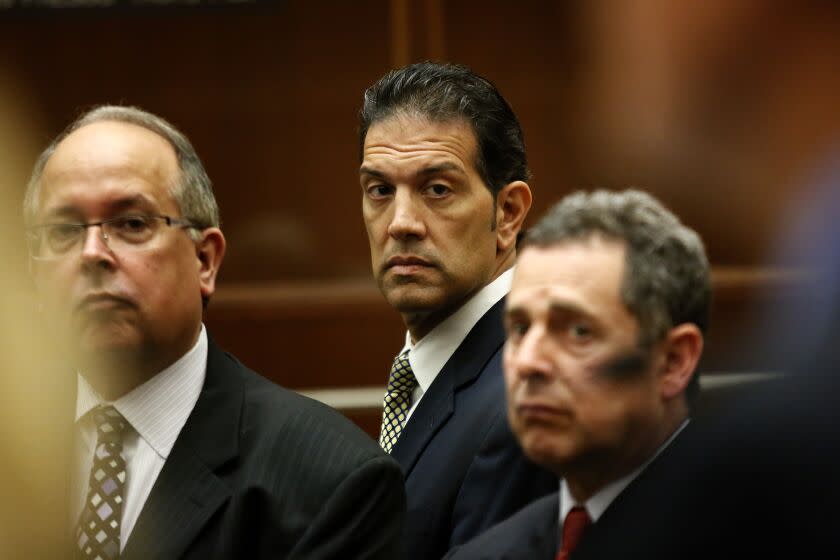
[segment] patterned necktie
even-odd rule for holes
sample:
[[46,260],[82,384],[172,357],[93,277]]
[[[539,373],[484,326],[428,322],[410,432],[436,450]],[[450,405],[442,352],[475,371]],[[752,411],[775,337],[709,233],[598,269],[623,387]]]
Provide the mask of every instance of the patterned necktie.
[[119,558],[120,550],[120,526],[123,502],[123,490],[126,479],[125,461],[121,455],[122,447],[122,437],[127,425],[125,420],[113,406],[100,406],[93,410],[92,414],[97,427],[97,442],[93,458],[86,504],[80,516],[76,530],[77,558],[109,560]]
[[379,444],[389,454],[400,435],[410,407],[411,394],[417,383],[408,359],[408,352],[395,358],[390,372],[387,390],[384,400],[384,409]]
[[580,506],[574,506],[567,514],[563,524],[561,548],[556,557],[556,560],[568,560],[569,556],[579,543],[586,529],[592,522],[586,509]]

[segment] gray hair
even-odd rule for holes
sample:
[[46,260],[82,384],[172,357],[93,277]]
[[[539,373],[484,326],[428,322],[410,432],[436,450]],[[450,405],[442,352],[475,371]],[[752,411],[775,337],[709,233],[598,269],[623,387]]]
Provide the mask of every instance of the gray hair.
[[[24,219],[27,226],[33,225],[38,209],[42,174],[47,163],[59,144],[70,134],[87,125],[104,121],[112,121],[133,124],[151,131],[168,141],[175,151],[179,163],[180,177],[170,189],[183,217],[196,224],[199,228],[218,227],[220,223],[218,206],[213,193],[212,184],[194,148],[186,136],[164,119],[141,109],[129,106],[103,105],[92,109],[84,113],[66,128],[38,157],[28,184],[24,200]],[[190,230],[194,234],[198,233]]]
[[670,328],[683,323],[694,323],[703,333],[707,331],[711,301],[711,289],[709,265],[703,244],[697,233],[681,223],[679,219],[649,194],[635,190],[616,192],[598,190],[590,193],[578,192],[569,195],[553,206],[539,222],[525,234],[521,244],[522,249],[532,246],[546,247],[569,241],[585,239],[596,236],[623,242],[626,248],[626,267],[621,289],[622,302],[639,322],[642,346],[646,346],[662,339]]

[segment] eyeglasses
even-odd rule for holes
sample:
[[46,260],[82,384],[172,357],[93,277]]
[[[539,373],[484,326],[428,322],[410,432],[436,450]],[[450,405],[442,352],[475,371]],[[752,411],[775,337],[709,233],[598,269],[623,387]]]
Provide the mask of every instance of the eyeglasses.
[[34,226],[27,229],[27,239],[30,255],[36,260],[55,260],[67,257],[83,244],[87,234],[87,228],[100,227],[102,240],[112,251],[141,250],[150,246],[161,230],[161,225],[190,229],[203,229],[187,220],[160,215],[125,215],[105,220],[88,223],[53,223]]

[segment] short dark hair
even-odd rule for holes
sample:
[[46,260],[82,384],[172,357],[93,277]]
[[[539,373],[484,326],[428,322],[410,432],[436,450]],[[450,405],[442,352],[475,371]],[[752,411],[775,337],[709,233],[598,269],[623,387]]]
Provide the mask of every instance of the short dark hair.
[[390,71],[365,91],[363,104],[360,114],[360,160],[363,155],[365,137],[371,125],[399,113],[421,116],[435,122],[443,122],[462,119],[470,124],[476,137],[478,148],[476,168],[491,193],[495,195],[506,185],[517,180],[527,181],[529,176],[523,133],[519,122],[511,107],[491,82],[461,65],[426,62],[421,62]]
[[[530,247],[547,247],[571,241],[585,240],[595,235],[625,243],[625,271],[621,289],[622,301],[640,324],[641,345],[646,346],[661,340],[670,328],[685,323],[695,324],[704,335],[708,327],[711,302],[711,286],[709,264],[702,241],[697,233],[680,222],[678,218],[651,195],[637,190],[614,192],[599,190],[591,192],[578,192],[568,195],[553,207],[522,239],[520,251]],[[698,377],[695,373],[687,389],[689,400],[693,400],[699,389]]]

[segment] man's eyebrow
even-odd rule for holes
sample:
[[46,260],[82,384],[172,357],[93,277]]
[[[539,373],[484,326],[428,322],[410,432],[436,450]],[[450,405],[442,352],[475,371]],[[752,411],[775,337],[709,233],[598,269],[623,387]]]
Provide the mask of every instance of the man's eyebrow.
[[582,306],[573,303],[559,302],[551,302],[549,305],[549,314],[575,315],[587,317],[591,317],[592,313],[587,309]]
[[[461,166],[449,162],[445,162],[440,164],[429,166],[416,171],[415,176],[420,177],[425,177],[447,172],[454,172],[461,175],[466,175],[466,173]],[[386,175],[380,171],[363,165],[359,171],[360,175],[368,175],[382,180],[386,180]]]
[[417,172],[417,176],[427,176],[452,171],[465,176],[466,174],[462,167],[450,162],[445,162],[440,164],[427,167],[422,169]]
[[526,314],[525,308],[519,305],[513,305],[515,306],[506,307],[503,319],[506,320],[510,320],[515,318]]
[[375,177],[385,181],[385,177],[384,173],[366,166],[362,166],[359,171],[360,175],[367,175]]
[[111,202],[107,205],[110,211],[120,211],[137,207],[143,207],[150,209],[157,207],[153,200],[146,196],[138,193],[138,194],[118,199]]
[[[108,203],[107,205],[108,213],[119,212],[134,208],[139,208],[150,211],[156,208],[155,202],[148,197],[142,194],[131,195]],[[81,213],[78,207],[71,204],[66,204],[50,210],[45,214],[45,218],[52,220],[57,219],[70,219],[78,217]]]

